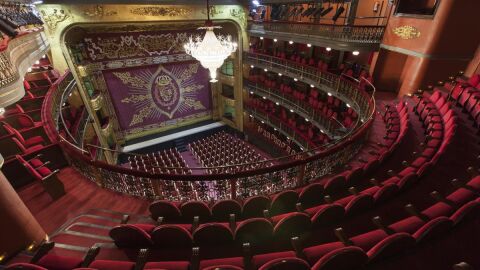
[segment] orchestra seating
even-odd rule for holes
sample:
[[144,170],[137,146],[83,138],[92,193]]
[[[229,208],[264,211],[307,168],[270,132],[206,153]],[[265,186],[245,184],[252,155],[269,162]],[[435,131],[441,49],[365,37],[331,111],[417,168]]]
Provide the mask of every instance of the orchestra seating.
[[128,158],[130,168],[137,170],[144,170],[152,173],[181,174],[190,174],[193,172],[187,168],[188,166],[178,150],[174,148],[144,155],[130,155]]
[[16,32],[22,27],[30,25],[43,25],[42,20],[36,16],[30,6],[17,3],[13,2],[5,6],[3,3],[0,7],[0,32],[7,35],[11,37],[15,37],[18,33]]
[[237,171],[241,171],[259,168],[271,165],[271,163],[261,163],[267,159],[260,154],[250,145],[244,141],[233,136],[225,132],[221,132],[189,144],[189,149],[196,159],[201,163],[203,167],[212,167],[206,169],[208,174],[225,173],[233,173]]

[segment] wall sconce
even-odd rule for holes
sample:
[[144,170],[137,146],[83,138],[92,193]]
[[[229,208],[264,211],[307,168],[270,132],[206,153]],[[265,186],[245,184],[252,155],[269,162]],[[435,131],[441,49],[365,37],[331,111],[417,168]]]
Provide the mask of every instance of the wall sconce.
[[375,13],[379,11],[380,3],[381,2],[377,1],[374,3],[373,10],[374,14]]

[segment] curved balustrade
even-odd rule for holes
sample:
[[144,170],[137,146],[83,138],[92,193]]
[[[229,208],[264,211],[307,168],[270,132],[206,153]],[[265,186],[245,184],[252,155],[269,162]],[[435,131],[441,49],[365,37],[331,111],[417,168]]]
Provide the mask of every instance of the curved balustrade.
[[303,22],[280,21],[270,22],[265,21],[263,22],[249,22],[248,27],[248,31],[252,34],[260,35],[265,34],[282,34],[289,38],[288,40],[294,39],[297,37],[309,40],[309,44],[318,39],[329,42],[334,41],[344,43],[352,43],[351,47],[366,45],[371,46],[373,45],[378,46],[382,40],[384,32],[385,26],[363,25],[344,25],[322,24],[318,24]]
[[[71,165],[92,181],[105,188],[127,194],[148,198],[163,198],[171,200],[214,200],[230,198],[242,198],[258,194],[269,194],[289,188],[295,188],[314,181],[318,178],[330,173],[334,167],[341,166],[350,160],[358,151],[367,137],[372,121],[374,106],[371,98],[359,91],[352,83],[348,83],[355,92],[364,99],[365,105],[360,104],[365,122],[352,132],[341,139],[333,142],[304,152],[269,160],[250,163],[222,166],[226,172],[221,174],[207,174],[203,173],[210,167],[189,168],[193,174],[163,174],[131,169],[98,161],[91,157],[88,146],[98,151],[115,151],[88,145],[87,150],[82,148],[82,144],[74,144],[59,135],[58,128],[63,129],[63,125],[59,124],[60,112],[64,94],[74,82],[71,74],[67,73],[50,89],[43,111],[43,116],[49,119],[47,129],[53,131]],[[174,171],[183,171],[184,168],[164,168]],[[300,135],[292,130],[291,132],[298,139]],[[342,87],[342,93],[347,92]]]
[[0,52],[0,107],[5,107],[16,102],[23,97],[25,93],[22,86],[23,84],[23,75],[34,62],[42,57],[49,50],[49,45],[47,40],[43,31],[38,31],[29,33],[22,34],[13,39],[8,39],[8,43],[2,45]]
[[338,129],[342,128],[341,124],[337,120],[332,118],[330,119],[326,118],[321,114],[316,111],[308,102],[297,100],[292,99],[291,96],[281,93],[265,87],[261,84],[245,80],[244,86],[246,90],[252,93],[255,93],[260,96],[265,97],[273,102],[277,102],[283,106],[289,109],[293,109],[297,113],[310,121],[321,130],[323,130],[328,136],[332,138],[337,135]]
[[315,67],[300,64],[293,61],[262,54],[245,52],[244,57],[245,63],[259,67],[288,76],[293,78],[297,78],[302,81],[315,86],[316,88],[321,90],[340,99],[355,110],[358,114],[360,119],[364,121],[372,114],[372,108],[370,105],[373,99],[373,95],[371,96],[359,87],[359,84],[341,76],[327,72],[323,72]]

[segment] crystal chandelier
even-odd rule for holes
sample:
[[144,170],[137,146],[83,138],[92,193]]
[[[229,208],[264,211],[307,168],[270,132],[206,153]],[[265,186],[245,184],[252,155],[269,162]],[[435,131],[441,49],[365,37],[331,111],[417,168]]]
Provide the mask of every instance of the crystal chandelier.
[[237,43],[232,41],[232,37],[230,35],[224,36],[219,35],[218,38],[212,30],[222,28],[219,26],[214,26],[210,18],[210,9],[209,0],[207,0],[207,14],[208,18],[204,26],[197,29],[207,29],[203,39],[200,37],[190,37],[189,42],[184,45],[185,52],[199,61],[203,67],[209,70],[211,79],[210,82],[217,82],[217,69],[221,67],[228,56],[237,50]]

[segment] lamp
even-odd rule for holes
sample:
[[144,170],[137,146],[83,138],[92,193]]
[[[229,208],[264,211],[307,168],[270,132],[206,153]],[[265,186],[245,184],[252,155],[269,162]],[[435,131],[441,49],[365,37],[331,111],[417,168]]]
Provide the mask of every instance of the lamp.
[[224,36],[220,35],[216,36],[212,29],[220,29],[220,26],[214,26],[212,21],[210,19],[210,9],[209,0],[207,0],[207,20],[204,27],[197,28],[200,30],[206,29],[206,32],[203,38],[197,37],[190,37],[188,43],[184,44],[184,48],[186,52],[200,62],[202,66],[210,71],[210,82],[217,82],[216,75],[217,77],[217,69],[221,67],[228,56],[237,50],[237,43],[232,41],[232,37],[230,35]]

